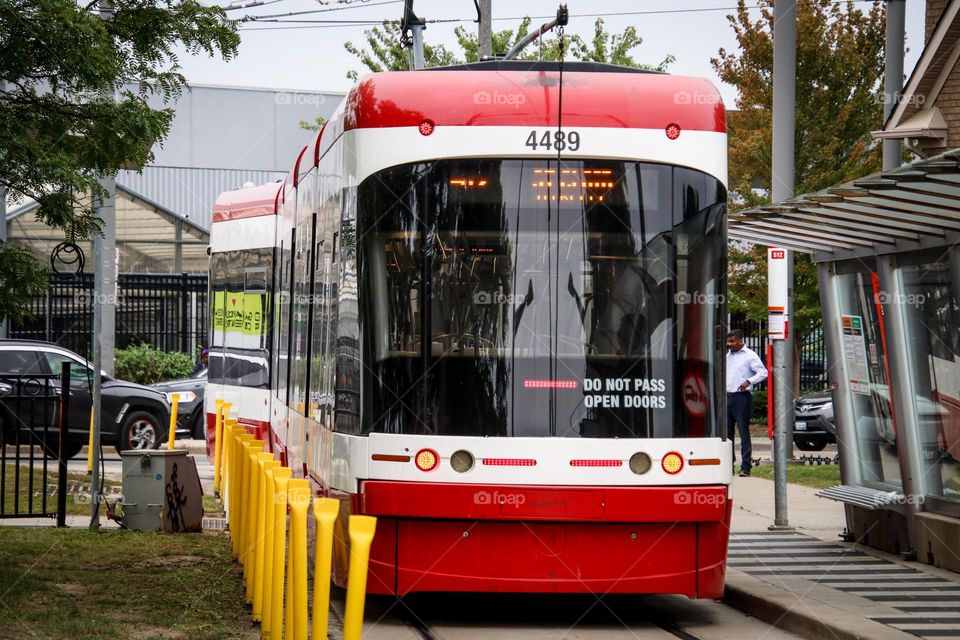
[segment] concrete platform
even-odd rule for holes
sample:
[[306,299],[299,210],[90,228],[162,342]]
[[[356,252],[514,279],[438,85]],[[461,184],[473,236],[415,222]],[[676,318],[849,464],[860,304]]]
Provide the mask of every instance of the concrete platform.
[[832,637],[838,640],[880,639],[901,640],[919,637],[960,637],[960,575],[917,562],[903,562],[896,556],[838,539],[845,526],[843,505],[816,497],[816,489],[788,484],[788,516],[794,531],[769,531],[768,526],[774,523],[773,482],[757,478],[735,478],[732,493],[734,507],[724,602],[777,627],[813,639]]

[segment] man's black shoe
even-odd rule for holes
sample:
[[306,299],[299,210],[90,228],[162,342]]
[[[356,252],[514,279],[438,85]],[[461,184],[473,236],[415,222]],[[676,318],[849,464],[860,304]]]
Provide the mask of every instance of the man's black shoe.
[[750,477],[750,472],[749,470],[743,471],[745,470],[741,470],[740,474],[739,472],[739,477]]

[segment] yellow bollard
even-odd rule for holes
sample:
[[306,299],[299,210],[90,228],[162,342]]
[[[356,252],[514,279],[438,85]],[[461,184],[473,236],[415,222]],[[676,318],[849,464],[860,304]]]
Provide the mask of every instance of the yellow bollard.
[[239,471],[238,462],[241,448],[240,441],[241,432],[233,425],[224,421],[223,431],[224,435],[225,456],[223,462],[225,466],[226,477],[221,479],[221,489],[223,493],[221,497],[229,522],[232,522],[231,508],[233,510],[238,488],[238,477]]
[[[274,474],[280,467],[279,461],[272,460],[264,463],[265,481],[266,492],[265,497],[264,548],[262,578],[258,584],[262,586],[261,603],[261,637],[269,638],[273,580],[273,560],[276,530],[275,532],[275,523],[276,484],[274,478]],[[255,591],[255,599],[259,596]]]
[[[263,564],[264,566],[266,512],[267,508],[266,465],[272,463],[279,465],[279,461],[274,461],[272,453],[262,452],[256,455],[256,471],[259,476],[258,489],[256,536],[254,542],[252,569],[253,597],[252,620],[257,621],[262,621]],[[272,503],[270,507],[272,512]]]
[[92,474],[93,464],[93,444],[94,428],[93,430],[94,420],[93,408],[91,404],[89,424],[88,447],[87,472],[88,474]]
[[370,548],[375,533],[376,517],[356,515],[349,518],[350,558],[343,630],[343,640],[360,640],[363,626],[363,619]]
[[271,600],[269,614],[269,636],[263,637],[279,639],[283,637],[284,608],[284,589],[285,561],[284,554],[286,543],[287,502],[288,484],[292,471],[287,467],[279,467],[274,470],[275,493],[274,516],[274,522],[275,534],[273,540],[273,550],[271,582]]
[[[223,414],[220,431],[221,442],[220,446],[221,450],[221,458],[220,462],[221,472],[221,477],[225,471],[222,449],[223,445],[223,434],[228,427],[228,425],[237,425],[237,419],[229,416],[228,411],[232,408],[232,403],[225,402],[222,410]],[[216,458],[216,451],[217,445],[214,441],[214,455]],[[214,435],[216,439],[217,432],[216,427]]]
[[220,493],[218,497],[229,520],[228,502],[229,498],[230,470],[230,463],[229,451],[232,445],[233,436],[231,431],[225,423],[222,427],[223,448],[222,453],[222,467]]
[[263,442],[255,439],[251,444],[247,462],[247,470],[246,475],[248,482],[246,486],[245,505],[245,517],[241,555],[241,562],[244,568],[244,576],[246,587],[246,597],[248,603],[252,603],[253,587],[252,579],[255,560],[256,525],[257,517],[259,478],[257,456],[262,450]]
[[339,510],[339,501],[331,498],[323,498],[313,501],[313,512],[316,525],[316,538],[312,615],[312,638],[326,638],[328,634],[329,605],[333,536],[334,526]]
[[223,402],[221,409],[221,419],[219,423],[215,423],[214,438],[214,464],[215,484],[214,489],[215,493],[219,491],[221,484],[218,480],[217,475],[223,476],[223,472],[222,448],[223,434],[222,434],[224,427],[228,420],[234,420],[228,417],[232,404],[228,402]]
[[246,456],[246,445],[253,440],[252,436],[243,434],[238,430],[234,428],[234,442],[232,446],[235,453],[232,457],[232,468],[231,475],[235,476],[231,483],[230,490],[228,494],[229,505],[227,510],[233,555],[235,559],[239,557],[239,549],[241,530],[240,498],[244,490],[243,461]]
[[175,445],[175,441],[177,418],[179,399],[179,393],[172,393],[171,413],[170,418],[168,434],[168,443],[167,450],[173,450]]
[[[219,495],[221,488],[220,455],[219,442],[223,419],[223,410],[224,401],[221,399],[215,399],[215,432],[214,461],[214,495]],[[206,433],[206,429],[203,431]]]
[[308,479],[293,479],[288,482],[288,502],[290,509],[290,541],[287,600],[287,637],[293,640],[307,640],[308,625],[307,594],[307,515],[311,499],[311,492]]
[[238,497],[238,511],[240,516],[238,525],[239,553],[239,561],[246,575],[247,556],[250,537],[251,523],[251,515],[255,515],[253,499],[253,486],[251,457],[261,450],[262,443],[251,438],[245,445],[242,457],[241,487]]
[[227,515],[228,522],[230,518],[230,508],[231,504],[230,489],[236,478],[230,478],[231,473],[235,473],[233,469],[233,465],[236,458],[236,453],[237,439],[239,434],[234,432],[234,426],[228,421],[224,420],[221,429],[222,433],[223,445],[221,464],[222,468],[221,473],[221,489],[220,500]]

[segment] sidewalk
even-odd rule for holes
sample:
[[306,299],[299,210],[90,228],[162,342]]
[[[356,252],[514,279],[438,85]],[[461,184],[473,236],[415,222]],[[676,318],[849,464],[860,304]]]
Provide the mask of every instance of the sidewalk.
[[756,478],[735,478],[732,489],[733,509],[725,602],[755,617],[808,638],[834,638],[838,640],[904,640],[919,637],[960,637],[960,575],[916,562],[902,562],[898,557],[855,544],[841,542],[838,537],[845,524],[843,504],[815,497],[816,489],[788,484],[788,516],[796,531],[768,531],[774,519],[773,482]]

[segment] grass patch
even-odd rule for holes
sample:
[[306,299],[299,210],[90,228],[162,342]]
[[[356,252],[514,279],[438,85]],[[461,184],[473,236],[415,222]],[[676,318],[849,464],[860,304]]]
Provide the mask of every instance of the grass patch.
[[94,532],[77,529],[0,527],[0,592],[5,606],[0,607],[0,638],[26,637],[90,639],[98,638],[258,638],[258,634],[251,623],[238,570],[232,560],[228,537],[217,534],[171,534],[114,530]]
[[[791,483],[821,489],[841,484],[839,465],[787,465],[787,482]],[[774,466],[756,466],[751,468],[751,476],[770,480],[774,479]]]
[[[37,460],[32,473],[27,465],[18,466],[9,460],[4,468],[3,514],[7,515],[14,514],[43,513],[43,503],[44,483],[46,486],[46,511],[51,514],[56,512],[58,477],[56,461],[48,461],[46,483],[43,478],[42,460]],[[91,477],[85,473],[67,473],[67,515],[89,515],[91,510]],[[116,498],[120,492],[121,483],[115,480],[105,479],[103,485],[103,492],[110,499]],[[14,497],[19,497],[19,504],[15,505]],[[19,470],[19,483],[17,483],[17,474]],[[30,483],[32,475],[32,488]]]
[[226,515],[223,507],[214,495],[205,493],[202,498],[202,504],[204,515],[210,517],[221,517]]

